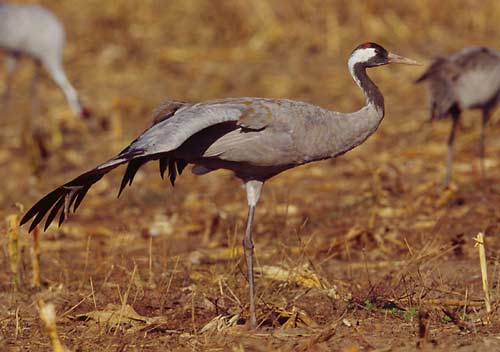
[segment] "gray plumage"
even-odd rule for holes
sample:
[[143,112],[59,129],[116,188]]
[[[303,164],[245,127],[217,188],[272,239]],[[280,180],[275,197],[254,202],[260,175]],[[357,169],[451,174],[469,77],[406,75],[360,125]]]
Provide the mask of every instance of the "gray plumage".
[[480,152],[481,170],[484,176],[485,128],[492,112],[498,104],[500,96],[500,52],[487,48],[466,48],[447,57],[438,57],[416,82],[428,82],[429,88],[430,111],[432,119],[439,119],[451,116],[453,121],[448,143],[448,150],[445,181],[445,186],[449,184],[451,177],[451,172],[454,149],[455,131],[462,111],[468,109],[482,109],[482,121],[480,141]]
[[112,169],[122,164],[128,163],[120,189],[120,193],[127,184],[131,184],[138,169],[145,163],[152,160],[159,160],[161,176],[167,171],[172,185],[188,163],[194,164],[193,173],[200,175],[219,169],[230,169],[245,183],[249,208],[247,227],[243,243],[248,270],[250,297],[251,326],[256,326],[253,274],[253,245],[251,233],[255,208],[265,181],[283,171],[309,162],[336,157],[361,144],[376,130],[384,116],[383,96],[366,74],[366,68],[395,62],[411,64],[416,62],[388,52],[376,43],[366,43],[355,49],[349,60],[349,68],[354,79],[364,92],[367,100],[366,106],[353,113],[334,112],[308,103],[284,99],[244,98],[229,98],[193,104],[167,100],[156,112],[153,125],[115,157],[56,189],[37,202],[22,218],[22,225],[34,217],[30,231],[47,216],[45,229],[59,213],[59,223],[63,222],[72,205],[74,212],[90,187]]
[[56,16],[48,10],[40,6],[34,5],[21,5],[0,3],[0,48],[7,53],[6,64],[6,74],[7,80],[4,101],[8,98],[10,91],[11,79],[19,57],[23,55],[30,57],[35,60],[36,66],[32,86],[33,99],[36,99],[36,86],[41,64],[45,68],[54,81],[62,90],[69,105],[73,112],[79,117],[88,113],[81,105],[76,91],[68,80],[63,69],[62,60],[62,53],[65,43],[65,34],[63,26]]

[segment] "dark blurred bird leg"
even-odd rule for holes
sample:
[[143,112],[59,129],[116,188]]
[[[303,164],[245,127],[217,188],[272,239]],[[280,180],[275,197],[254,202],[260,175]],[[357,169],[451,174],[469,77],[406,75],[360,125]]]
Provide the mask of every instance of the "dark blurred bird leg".
[[446,162],[446,173],[444,183],[444,188],[448,187],[450,182],[451,176],[452,165],[454,152],[455,132],[458,124],[460,113],[458,112],[452,112],[452,125],[448,141],[448,150]]
[[40,104],[38,94],[38,87],[39,83],[41,66],[40,62],[36,61],[32,80],[30,93],[32,102],[31,120],[27,124],[28,127],[26,128],[30,130],[33,143],[30,144],[33,148],[32,152],[35,171],[36,174],[44,167],[45,161],[49,156],[49,149],[46,144],[45,137],[40,120]]
[[483,178],[486,176],[484,160],[485,156],[485,129],[490,117],[490,112],[488,109],[484,109],[486,110],[483,110],[480,137],[480,165],[481,177]]
[[254,280],[253,261],[254,247],[252,239],[252,228],[255,209],[261,193],[263,185],[263,182],[254,180],[250,180],[245,182],[247,194],[248,206],[249,206],[247,224],[243,245],[247,268],[249,288],[250,310],[250,325],[253,329],[257,326],[254,291]]
[[35,121],[39,118],[40,111],[39,110],[39,104],[37,91],[38,87],[38,83],[40,74],[40,64],[39,62],[35,62],[35,67],[32,80],[31,89],[30,96],[31,94],[32,104],[32,118],[35,122],[32,127],[36,129],[38,127],[37,125],[37,121]]

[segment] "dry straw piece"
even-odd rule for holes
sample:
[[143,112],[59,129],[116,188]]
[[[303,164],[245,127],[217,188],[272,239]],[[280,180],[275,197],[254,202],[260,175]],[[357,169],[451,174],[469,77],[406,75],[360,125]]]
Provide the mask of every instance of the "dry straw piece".
[[40,319],[42,320],[51,340],[54,352],[65,352],[69,351],[60,341],[57,333],[56,324],[56,317],[55,308],[53,303],[45,304],[43,300],[39,300],[38,304],[39,312]]
[[15,290],[18,290],[20,285],[20,281],[19,264],[20,260],[19,251],[19,240],[18,236],[19,232],[19,222],[18,215],[13,214],[6,217],[7,224],[8,230],[8,249],[10,261],[10,265],[11,271],[13,275],[13,286]]
[[489,289],[488,277],[487,272],[487,267],[485,249],[484,234],[480,232],[474,240],[476,241],[475,247],[477,247],[479,251],[479,255],[481,271],[482,281],[482,285],[485,297],[485,302],[486,310],[489,314],[491,311],[491,307]]
[[32,267],[32,287],[39,288],[40,286],[40,267],[39,263],[40,253],[39,230],[38,225],[33,232],[33,244],[30,250],[31,255]]

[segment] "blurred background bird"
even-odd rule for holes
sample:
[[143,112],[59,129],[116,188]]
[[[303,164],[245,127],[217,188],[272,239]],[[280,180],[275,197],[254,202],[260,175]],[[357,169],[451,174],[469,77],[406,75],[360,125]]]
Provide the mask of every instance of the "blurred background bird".
[[444,183],[446,187],[450,184],[455,141],[456,129],[463,111],[467,109],[481,109],[482,115],[479,148],[481,175],[485,177],[485,167],[484,163],[485,153],[485,129],[492,113],[498,104],[500,97],[500,53],[492,49],[481,47],[476,48],[465,48],[447,57],[440,57],[433,61],[428,68],[416,82],[427,82],[429,87],[429,102],[431,119],[442,119],[450,116],[452,120],[452,126],[448,141],[448,151],[446,161],[446,171]]
[[3,111],[7,111],[11,91],[13,75],[18,62],[21,57],[26,56],[34,61],[34,71],[31,82],[30,96],[31,100],[31,119],[23,118],[25,122],[22,135],[23,148],[31,159],[34,173],[38,174],[43,168],[50,153],[45,131],[50,130],[53,143],[56,147],[62,143],[62,137],[61,132],[47,121],[40,120],[40,110],[38,90],[41,66],[43,67],[63,93],[68,105],[75,116],[86,118],[90,116],[90,111],[81,103],[77,92],[68,79],[64,70],[62,62],[63,49],[65,45],[65,33],[63,25],[53,12],[41,6],[0,3],[0,48],[5,54],[5,87],[1,99]]
[[65,45],[65,32],[62,23],[52,12],[45,8],[37,5],[25,5],[0,3],[0,49],[6,52],[5,64],[6,74],[6,86],[2,96],[3,104],[7,103],[11,90],[12,77],[19,58],[25,56],[32,58],[35,65],[35,70],[32,80],[31,95],[34,115],[38,114],[38,107],[37,86],[41,67],[43,66],[53,80],[62,91],[70,108],[76,116],[87,117],[89,112],[81,103],[77,92],[68,79],[63,68],[62,59],[63,49]]

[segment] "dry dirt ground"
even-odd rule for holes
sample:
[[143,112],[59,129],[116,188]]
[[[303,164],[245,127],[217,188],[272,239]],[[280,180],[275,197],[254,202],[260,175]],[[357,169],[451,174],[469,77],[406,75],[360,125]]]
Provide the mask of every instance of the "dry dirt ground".
[[[168,350],[221,351],[412,351],[417,349],[443,351],[500,351],[500,274],[500,213],[499,114],[492,120],[487,133],[487,178],[481,179],[478,167],[479,112],[466,112],[459,130],[453,184],[449,190],[441,189],[449,121],[429,123],[424,88],[412,83],[424,68],[395,66],[369,70],[386,97],[386,117],[377,132],[363,145],[336,160],[320,162],[289,171],[268,182],[256,215],[257,297],[260,328],[250,332],[244,327],[248,317],[247,281],[240,243],[246,215],[245,195],[240,183],[225,171],[197,177],[185,172],[173,188],[159,177],[157,164],[141,168],[132,187],[116,200],[122,169],[115,171],[92,188],[80,209],[61,228],[53,227],[40,235],[40,288],[31,287],[33,238],[24,227],[19,231],[19,290],[15,288],[6,220],[0,226],[0,349],[6,351],[49,351],[53,345],[39,315],[40,300],[55,306],[57,330],[61,342],[72,351],[161,351]],[[230,96],[285,97],[307,101],[339,111],[352,111],[363,105],[364,98],[348,73],[346,61],[351,50],[362,41],[375,41],[396,52],[427,63],[432,57],[472,45],[498,45],[500,4],[497,0],[388,1],[245,1],[167,0],[107,1],[41,1],[60,16],[69,33],[64,62],[67,72],[94,115],[91,121],[76,121],[70,114],[58,89],[46,76],[40,89],[42,113],[34,123],[41,127],[50,157],[41,164],[24,133],[30,117],[29,84],[33,66],[26,59],[16,72],[14,97],[8,107],[2,106],[0,125],[1,219],[20,214],[48,191],[115,154],[150,124],[151,111],[165,98],[193,101]],[[479,231],[485,234],[492,312],[486,313],[478,253],[474,239]]]

